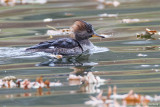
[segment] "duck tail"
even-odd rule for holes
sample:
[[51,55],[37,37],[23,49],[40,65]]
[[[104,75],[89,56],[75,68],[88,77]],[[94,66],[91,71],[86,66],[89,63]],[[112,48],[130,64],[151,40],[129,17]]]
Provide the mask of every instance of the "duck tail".
[[33,47],[28,47],[30,48],[26,48],[25,51],[35,51],[37,49]]
[[50,45],[48,42],[42,42],[42,43],[35,45],[26,49],[26,51],[32,51],[44,49],[48,48]]

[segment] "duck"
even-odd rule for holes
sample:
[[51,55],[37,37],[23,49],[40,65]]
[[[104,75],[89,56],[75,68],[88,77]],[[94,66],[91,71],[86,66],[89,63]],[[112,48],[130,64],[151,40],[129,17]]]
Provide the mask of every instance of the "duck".
[[76,20],[70,28],[72,32],[73,32],[72,37],[58,38],[55,39],[42,42],[41,42],[38,44],[30,47],[26,49],[26,51],[39,52],[43,52],[50,53],[56,55],[70,56],[73,55],[79,55],[87,51],[89,51],[94,47],[93,43],[89,40],[89,38],[94,37],[106,38],[103,36],[99,35],[96,33],[95,32],[91,24],[90,24],[85,21],[81,20]]

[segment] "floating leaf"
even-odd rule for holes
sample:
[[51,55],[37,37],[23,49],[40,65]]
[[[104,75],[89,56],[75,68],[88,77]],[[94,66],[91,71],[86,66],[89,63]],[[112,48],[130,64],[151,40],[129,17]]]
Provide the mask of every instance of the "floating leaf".
[[145,38],[146,39],[151,39],[155,40],[156,39],[152,36],[158,33],[156,30],[151,30],[147,28],[146,27],[145,33],[138,34],[135,36],[139,39],[140,38],[141,39]]

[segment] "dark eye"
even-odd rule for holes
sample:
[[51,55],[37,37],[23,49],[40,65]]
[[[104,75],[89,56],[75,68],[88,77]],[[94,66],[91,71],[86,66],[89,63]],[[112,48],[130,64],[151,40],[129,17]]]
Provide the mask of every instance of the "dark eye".
[[87,30],[88,33],[92,33],[92,30],[88,29],[90,30]]

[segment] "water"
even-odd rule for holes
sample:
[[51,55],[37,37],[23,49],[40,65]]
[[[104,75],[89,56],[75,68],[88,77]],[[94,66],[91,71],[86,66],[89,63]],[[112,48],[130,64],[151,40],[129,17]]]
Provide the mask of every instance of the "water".
[[[160,48],[158,36],[156,34],[156,40],[137,39],[135,34],[145,32],[145,28],[148,28],[159,31],[160,17],[160,0],[119,0],[121,4],[117,7],[111,6],[99,6],[97,2],[93,0],[59,0],[61,1],[50,0],[49,3],[41,5],[37,4],[25,5],[18,5],[11,7],[0,6],[0,26],[1,30],[0,35],[0,78],[11,75],[24,79],[27,78],[34,82],[37,77],[44,76],[44,78],[54,82],[59,81],[63,83],[63,85],[58,87],[51,87],[50,89],[44,88],[42,94],[39,94],[39,90],[35,89],[30,89],[26,90],[19,88],[8,89],[4,88],[0,88],[0,106],[5,107],[16,106],[43,106],[47,107],[54,106],[61,107],[65,106],[72,107],[78,106],[79,107],[83,106],[89,107],[83,103],[89,100],[89,96],[94,96],[103,89],[105,94],[107,93],[107,87],[116,85],[118,89],[118,93],[121,94],[128,93],[128,91],[132,89],[136,93],[153,96],[156,94],[160,94],[159,80],[160,72],[160,61],[159,54]],[[90,39],[94,44],[96,46],[90,55],[86,55],[82,56],[76,61],[71,60],[70,62],[66,62],[64,58],[61,62],[53,60],[50,55],[42,52],[36,53],[25,52],[25,48],[43,41],[49,40],[46,32],[49,28],[45,27],[48,25],[58,28],[69,28],[76,19],[82,19],[92,24],[96,32],[100,34],[112,35],[104,39],[94,38]],[[91,71],[95,73],[104,79],[111,79],[110,83],[98,84],[99,85],[93,84],[89,86],[81,85],[70,85],[67,79],[70,72],[81,74]],[[122,23],[122,19],[128,19],[126,18],[133,19],[138,18],[141,22],[131,23]],[[113,14],[118,14],[118,17],[112,18],[97,16],[104,13]],[[53,22],[42,22],[46,18],[53,18]],[[153,104],[158,107],[159,102],[155,102],[149,105],[152,107]],[[66,16],[66,13],[70,13],[71,15]],[[54,36],[55,38],[64,36]]]

